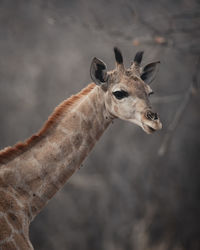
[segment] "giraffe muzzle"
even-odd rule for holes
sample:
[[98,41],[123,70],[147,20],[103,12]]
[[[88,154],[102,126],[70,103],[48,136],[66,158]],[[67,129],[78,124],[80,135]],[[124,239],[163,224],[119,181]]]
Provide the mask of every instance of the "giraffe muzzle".
[[158,114],[151,111],[152,110],[148,110],[143,114],[142,123],[142,127],[145,132],[149,134],[150,134],[156,131],[161,129],[162,127],[162,123],[160,121]]

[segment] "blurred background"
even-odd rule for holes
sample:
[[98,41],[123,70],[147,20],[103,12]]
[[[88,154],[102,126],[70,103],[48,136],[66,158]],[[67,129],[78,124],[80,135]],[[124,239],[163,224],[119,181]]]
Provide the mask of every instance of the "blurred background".
[[0,0],[0,148],[12,145],[29,137],[40,129],[54,108],[63,100],[82,89],[91,81],[89,71],[91,60],[95,56],[106,62],[109,69],[114,69],[113,47],[117,45],[122,51],[127,68],[138,50],[145,50],[143,64],[159,59],[161,63],[157,77],[151,86],[156,94],[150,98],[155,109],[160,115],[163,125],[163,130],[152,135],[147,135],[137,126],[127,122],[116,120],[105,133],[87,159],[80,170],[75,173],[60,192],[50,201],[48,205],[36,218],[31,225],[30,237],[35,249],[40,250],[103,250],[200,250],[200,155],[200,120],[199,116],[200,100],[199,96],[200,42],[200,2],[196,0],[145,0],[120,0],[112,1],[76,0],[72,1],[62,0]]

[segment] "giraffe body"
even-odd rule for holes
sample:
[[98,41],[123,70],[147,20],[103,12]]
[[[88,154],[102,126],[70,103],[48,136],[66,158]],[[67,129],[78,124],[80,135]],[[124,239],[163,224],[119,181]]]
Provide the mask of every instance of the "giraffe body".
[[[95,83],[90,84],[78,94],[66,100],[58,106],[40,131],[29,139],[23,143],[19,143],[12,147],[6,148],[0,152],[0,250],[33,249],[29,239],[29,224],[34,218],[54,195],[57,191],[61,189],[65,183],[81,164],[92,149],[97,141],[114,118],[119,118],[133,122],[142,127],[145,132],[150,133],[161,128],[161,124],[157,114],[152,112],[149,100],[148,95],[151,90],[149,86],[145,83],[140,75],[140,65],[141,53],[135,57],[135,63],[126,71],[123,65],[123,59],[120,51],[115,48],[115,55],[117,63],[117,67],[115,71],[107,72],[104,63],[95,57],[91,66],[91,76]],[[150,64],[146,69],[145,74],[151,72],[155,65]]]

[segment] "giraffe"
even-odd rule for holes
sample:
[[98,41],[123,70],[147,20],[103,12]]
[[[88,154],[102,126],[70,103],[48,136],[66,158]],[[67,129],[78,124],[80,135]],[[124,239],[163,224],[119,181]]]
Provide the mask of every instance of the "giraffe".
[[54,111],[40,131],[24,142],[19,142],[15,146],[6,148],[0,151],[0,249],[3,250],[7,249],[11,250],[20,249],[34,249],[29,239],[29,227],[30,223],[39,212],[45,207],[48,202],[65,183],[76,170],[87,156],[99,138],[114,119],[118,118],[132,122],[139,126],[149,135],[162,127],[158,114],[153,112],[149,99],[149,97],[153,92],[149,85],[154,77],[156,69],[157,61],[141,67],[141,63],[143,55],[142,51],[136,53],[134,60],[128,69],[125,68],[121,51],[115,47],[114,51],[116,64],[116,68],[109,72],[104,62],[95,57],[92,61],[90,69],[90,74],[93,82],[77,94],[62,102]]

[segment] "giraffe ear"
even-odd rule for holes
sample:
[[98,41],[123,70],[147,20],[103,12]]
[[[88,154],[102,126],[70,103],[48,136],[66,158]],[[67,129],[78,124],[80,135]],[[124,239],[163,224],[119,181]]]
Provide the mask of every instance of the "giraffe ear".
[[158,63],[159,65],[160,61],[155,61],[157,62],[153,62],[149,64],[148,64],[141,69],[141,73],[140,76],[141,78],[145,83],[150,84],[155,78],[157,66]]
[[90,69],[90,73],[91,77],[95,84],[96,83],[97,85],[101,85],[105,83],[106,83],[107,79],[107,68],[105,63],[99,59],[95,57],[96,58],[93,58]]

